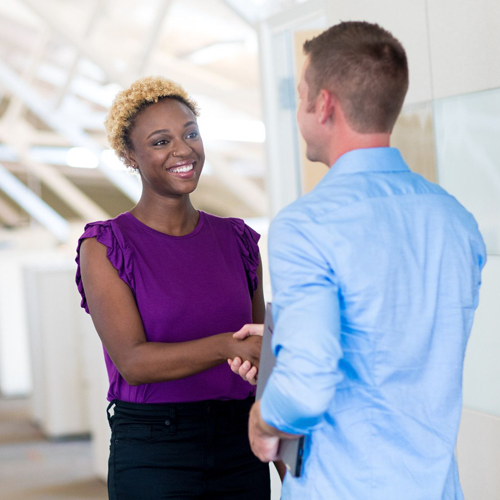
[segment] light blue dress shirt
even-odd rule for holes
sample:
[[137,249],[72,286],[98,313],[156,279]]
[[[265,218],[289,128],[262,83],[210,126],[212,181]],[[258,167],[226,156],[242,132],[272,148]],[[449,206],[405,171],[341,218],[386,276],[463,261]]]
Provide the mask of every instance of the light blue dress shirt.
[[478,299],[482,268],[487,260],[484,244],[473,216],[440,187],[411,172],[396,148],[374,148],[351,151],[340,158],[314,190],[284,209],[271,224],[269,246],[274,322],[273,348],[278,360],[261,400],[263,420],[282,431],[307,435],[302,478],[285,477],[282,499],[369,500],[455,500],[463,498],[454,451],[461,413],[463,359]]

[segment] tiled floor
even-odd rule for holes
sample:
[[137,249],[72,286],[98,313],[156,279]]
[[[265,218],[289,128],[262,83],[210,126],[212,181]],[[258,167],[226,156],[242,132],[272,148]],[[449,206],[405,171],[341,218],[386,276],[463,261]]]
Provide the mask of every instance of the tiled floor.
[[46,441],[38,430],[29,420],[29,402],[25,400],[0,400],[0,500],[83,500],[88,499],[107,500],[106,484],[94,477],[92,467],[90,442],[86,440],[56,442]]

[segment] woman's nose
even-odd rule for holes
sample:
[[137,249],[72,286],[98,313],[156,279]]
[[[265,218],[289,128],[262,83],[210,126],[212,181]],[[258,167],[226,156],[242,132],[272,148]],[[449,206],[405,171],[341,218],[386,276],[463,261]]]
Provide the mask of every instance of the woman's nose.
[[174,146],[173,151],[175,151],[177,157],[178,156],[186,156],[192,153],[192,147],[183,140],[179,140],[174,143]]

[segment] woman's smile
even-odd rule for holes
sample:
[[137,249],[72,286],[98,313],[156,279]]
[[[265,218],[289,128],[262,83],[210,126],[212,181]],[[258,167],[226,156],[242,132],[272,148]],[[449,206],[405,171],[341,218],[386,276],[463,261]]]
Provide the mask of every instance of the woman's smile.
[[177,176],[184,179],[192,178],[195,173],[195,167],[197,162],[193,160],[184,160],[178,162],[173,166],[167,169],[167,173],[168,172]]

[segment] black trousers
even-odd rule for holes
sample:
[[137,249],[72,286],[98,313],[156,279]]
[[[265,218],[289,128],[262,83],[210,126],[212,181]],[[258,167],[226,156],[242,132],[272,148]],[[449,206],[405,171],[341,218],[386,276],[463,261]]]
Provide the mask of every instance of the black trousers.
[[[141,404],[113,401],[108,408],[108,416],[112,432],[109,462],[108,489],[110,500],[210,499],[225,500],[270,500],[270,481],[268,465],[260,462],[251,452],[247,432],[248,414],[254,398],[241,401],[206,401],[190,403],[150,404]],[[109,408],[114,405],[114,416],[109,416]]]

